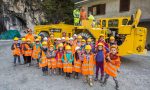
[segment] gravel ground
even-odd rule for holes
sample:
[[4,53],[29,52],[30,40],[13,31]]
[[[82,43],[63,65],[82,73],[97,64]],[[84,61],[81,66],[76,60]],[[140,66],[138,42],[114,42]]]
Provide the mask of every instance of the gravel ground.
[[[62,76],[42,76],[42,74],[41,70],[36,68],[35,66],[27,67],[23,65],[17,65],[15,68],[13,65],[13,58],[10,52],[11,52],[10,49],[11,42],[9,41],[0,41],[0,86],[0,90],[115,90],[114,87],[114,80],[113,82],[112,78],[109,78],[107,85],[105,87],[101,87],[99,82],[94,82],[94,87],[90,87],[86,84],[83,83],[82,79],[77,80],[73,79],[67,80]],[[150,90],[150,55],[146,56],[142,56],[132,55],[133,56],[123,57],[122,60],[121,72],[118,76],[118,79],[120,87],[120,90]]]

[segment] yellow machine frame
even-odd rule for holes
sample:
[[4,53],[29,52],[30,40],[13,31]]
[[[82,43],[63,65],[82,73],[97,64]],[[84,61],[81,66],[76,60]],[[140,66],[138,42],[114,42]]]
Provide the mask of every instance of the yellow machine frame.
[[114,17],[112,18],[100,18],[100,28],[116,28],[116,29],[120,27],[122,25],[127,25],[128,21],[129,23],[130,17]]
[[[62,37],[62,33],[65,32],[66,32],[68,37],[70,37],[74,34],[81,34],[83,37],[83,35],[87,38],[88,38],[91,36],[92,36],[91,38],[97,41],[100,35],[101,34],[105,34],[105,39],[109,38],[107,32],[112,30],[110,29],[115,29],[116,32],[118,36],[119,34],[120,39],[123,43],[120,45],[118,45],[119,53],[119,55],[124,56],[124,55],[139,54],[144,54],[146,53],[145,46],[147,33],[147,29],[143,27],[137,27],[137,26],[139,23],[140,18],[141,14],[141,10],[139,9],[138,9],[135,15],[135,17],[133,23],[130,25],[127,24],[130,19],[130,17],[126,17],[112,18],[101,18],[100,21],[100,27],[92,27],[93,21],[85,20],[82,21],[82,26],[78,26],[63,24],[64,23],[48,25],[43,25],[35,26],[34,31],[35,29],[35,34],[38,34],[42,32],[46,32],[50,35],[53,31],[55,37]],[[109,20],[112,20],[113,23],[113,20],[118,20],[118,25],[116,26],[114,25],[110,26]],[[103,26],[103,23],[101,23],[105,20],[107,25]],[[128,21],[125,23],[123,23],[124,18],[125,19]],[[90,33],[90,36],[87,35],[83,32]]]
[[54,33],[55,38],[62,37],[62,32],[65,32],[66,34],[66,36],[71,37],[73,33],[74,26],[72,25],[71,25],[60,23],[61,24],[57,24],[45,25],[39,25],[34,27],[34,33],[37,35],[43,32],[47,33],[49,35],[52,33]]

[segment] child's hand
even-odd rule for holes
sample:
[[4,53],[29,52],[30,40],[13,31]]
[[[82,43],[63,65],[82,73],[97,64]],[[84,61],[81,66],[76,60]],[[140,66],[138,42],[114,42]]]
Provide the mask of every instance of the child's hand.
[[111,60],[109,56],[106,58],[110,61]]
[[118,68],[117,72],[120,73],[120,70]]
[[106,56],[106,61],[109,62],[111,61],[109,60],[111,60],[109,56],[107,58]]

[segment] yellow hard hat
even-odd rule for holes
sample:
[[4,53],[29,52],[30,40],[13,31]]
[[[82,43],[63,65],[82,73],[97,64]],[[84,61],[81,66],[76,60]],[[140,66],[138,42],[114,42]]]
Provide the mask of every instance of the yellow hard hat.
[[69,37],[66,37],[65,40],[68,41],[69,41]]
[[25,40],[30,42],[32,40],[30,39]]
[[63,43],[61,43],[57,46],[59,47],[63,47]]
[[79,34],[77,38],[79,39],[82,39],[82,36],[80,35]]
[[98,46],[103,46],[103,43],[98,43]]
[[38,37],[35,41],[37,42],[40,41]]
[[50,47],[54,47],[55,46],[51,44]]
[[64,48],[67,50],[71,50],[71,46],[68,45]]
[[82,39],[82,42],[86,42],[85,39]]
[[26,39],[24,38],[22,38],[22,41],[26,41]]
[[50,37],[53,37],[55,35],[51,34]]
[[116,48],[117,49],[118,48],[117,45],[113,45],[109,48]]
[[43,41],[45,42],[42,42],[42,44],[43,46],[48,44],[46,43],[48,42]]
[[115,40],[114,36],[112,36],[111,35],[110,40]]
[[91,42],[92,41],[90,37],[89,39],[88,37],[87,42]]
[[18,41],[19,39],[20,38],[16,37],[15,36],[14,41]]
[[36,37],[40,40],[41,40],[41,36]]
[[100,36],[104,37],[104,34],[100,34]]
[[90,45],[86,45],[85,48],[85,50],[91,50],[92,49]]

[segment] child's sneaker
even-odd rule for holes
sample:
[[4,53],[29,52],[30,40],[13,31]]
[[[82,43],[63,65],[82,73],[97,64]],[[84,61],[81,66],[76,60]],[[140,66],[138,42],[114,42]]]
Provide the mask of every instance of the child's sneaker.
[[99,78],[95,77],[94,81],[98,81],[98,79]]

